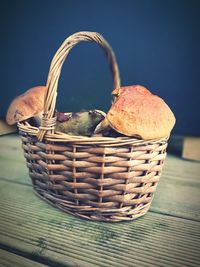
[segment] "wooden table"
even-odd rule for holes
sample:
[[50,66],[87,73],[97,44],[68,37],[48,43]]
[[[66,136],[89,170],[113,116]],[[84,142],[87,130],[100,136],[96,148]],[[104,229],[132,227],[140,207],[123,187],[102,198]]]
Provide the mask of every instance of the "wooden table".
[[183,160],[174,156],[168,155],[161,180],[158,186],[150,211],[143,217],[131,222],[115,223],[103,223],[87,221],[67,214],[51,206],[36,196],[33,192],[21,148],[20,138],[16,135],[8,135],[0,138],[0,255],[0,266],[6,267],[31,266],[76,266],[83,267],[106,266],[122,267],[135,266],[200,266],[200,163]]

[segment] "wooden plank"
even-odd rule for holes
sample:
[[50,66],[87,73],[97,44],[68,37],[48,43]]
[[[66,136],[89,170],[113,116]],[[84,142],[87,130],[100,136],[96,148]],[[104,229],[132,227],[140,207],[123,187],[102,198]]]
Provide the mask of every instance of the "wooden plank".
[[18,161],[22,161],[23,159],[23,151],[21,147],[22,147],[20,136],[16,133],[17,134],[13,134],[2,136],[0,136],[0,149],[2,158],[9,158],[13,159],[17,156],[19,156],[15,159]]
[[43,264],[42,264],[31,260],[21,256],[15,254],[2,249],[0,249],[0,267],[43,267],[48,266]]
[[31,181],[28,174],[28,170],[26,167],[25,159],[24,158],[23,151],[21,147],[21,140],[18,134],[12,134],[10,135],[1,136],[0,139],[0,178],[6,179],[15,182],[26,183],[30,185],[31,185]]
[[168,156],[164,167],[163,174],[159,183],[152,203],[151,210],[152,211],[180,217],[195,220],[200,221],[200,193],[199,195],[200,187],[200,163],[182,160],[174,156]]
[[34,260],[42,262],[47,261],[53,265],[57,263],[63,266],[79,266],[83,267],[106,266],[122,267],[129,266],[198,266],[199,262],[200,234],[200,224],[193,221],[178,218],[149,212],[147,215],[133,222],[113,224],[109,223],[101,223],[83,220],[62,212],[52,207],[33,194],[31,187],[2,181],[0,183],[0,200],[1,204],[0,215],[1,219],[0,224],[0,243],[17,251],[21,251]]
[[171,153],[176,155],[181,156],[186,159],[195,160],[196,160],[200,161],[200,137],[188,136],[172,135],[169,140],[168,147],[168,151]]
[[187,137],[184,139],[183,150],[183,155],[182,153],[183,158],[187,159],[196,160],[200,161],[200,137]]
[[11,133],[13,133],[17,132],[17,129],[16,125],[11,126],[7,124],[5,120],[4,119],[0,119],[0,136],[3,135]]
[[[155,194],[151,209],[152,211],[175,216],[191,219],[200,220],[200,196],[199,192],[200,188],[200,163],[191,161],[184,160],[174,156],[168,155],[165,164],[162,176]],[[21,139],[16,135],[12,135],[8,136],[0,137],[0,146],[1,150],[0,163],[0,177],[13,182],[31,185],[31,180],[28,175],[28,171],[26,167],[21,147]]]
[[168,154],[165,163],[166,166],[164,170],[166,169],[166,170],[171,172],[176,175],[177,174],[181,174],[181,176],[190,175],[192,179],[193,177],[198,180],[200,179],[200,172],[199,174],[200,168],[200,163],[195,161],[188,160],[179,158],[179,157]]

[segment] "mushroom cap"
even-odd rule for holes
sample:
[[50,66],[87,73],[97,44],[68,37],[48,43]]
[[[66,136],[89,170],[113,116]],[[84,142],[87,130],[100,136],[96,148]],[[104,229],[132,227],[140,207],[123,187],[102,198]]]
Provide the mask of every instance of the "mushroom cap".
[[172,129],[175,123],[175,118],[173,113],[165,102],[159,97],[153,94],[147,89],[142,86],[136,85],[132,86],[128,86],[113,90],[119,90],[120,92],[118,96],[113,104],[107,114],[107,119],[113,129],[125,135],[129,136],[133,136],[141,138],[145,140],[156,139],[169,136]]
[[124,95],[124,93],[128,93],[134,95],[140,94],[141,95],[150,95],[152,94],[148,89],[143,86],[139,85],[134,85],[130,86],[126,86],[114,89],[112,92],[113,95],[118,96],[123,93]]
[[44,100],[47,89],[45,86],[39,86],[31,88],[24,93],[16,97],[11,103],[7,111],[6,118],[7,124],[12,125],[16,123],[30,118],[36,116],[43,111],[44,104]]

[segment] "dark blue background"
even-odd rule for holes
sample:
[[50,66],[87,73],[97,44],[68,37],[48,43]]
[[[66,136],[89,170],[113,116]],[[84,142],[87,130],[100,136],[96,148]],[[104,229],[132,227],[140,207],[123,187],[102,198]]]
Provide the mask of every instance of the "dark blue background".
[[[75,1],[47,0],[11,1],[1,1],[0,15],[1,29],[0,59],[1,63],[1,116],[5,115],[9,102],[16,96],[33,86],[45,84],[51,59],[63,40],[71,34],[81,30],[96,31],[101,33],[106,38],[113,48],[117,57],[123,85],[142,84],[164,99],[175,113],[177,120],[176,126],[173,132],[177,134],[200,135],[200,118],[199,114],[200,96],[200,15],[200,1],[169,0],[107,1]],[[82,43],[74,48],[65,62],[59,84],[59,94],[57,102],[58,109],[64,111],[79,110],[85,108],[98,108],[106,111],[110,105],[111,97],[112,79],[103,53],[97,45],[89,43]]]

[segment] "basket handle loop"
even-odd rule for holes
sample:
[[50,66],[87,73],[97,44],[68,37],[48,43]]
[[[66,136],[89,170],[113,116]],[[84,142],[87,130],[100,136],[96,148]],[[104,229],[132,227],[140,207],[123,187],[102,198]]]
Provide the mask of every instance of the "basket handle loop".
[[45,97],[44,106],[44,111],[42,119],[41,126],[39,127],[38,138],[41,141],[44,137],[46,132],[49,131],[54,132],[56,122],[56,118],[54,117],[56,101],[57,93],[57,89],[59,77],[61,72],[62,66],[70,50],[77,44],[82,41],[90,41],[95,42],[101,47],[102,47],[105,53],[108,60],[113,77],[113,82],[114,80],[113,87],[114,89],[120,87],[120,80],[119,71],[115,56],[113,51],[111,47],[108,43],[99,33],[82,31],[83,32],[78,32],[68,37],[62,44],[54,56],[51,63],[49,72],[46,87],[47,85],[47,92]]

